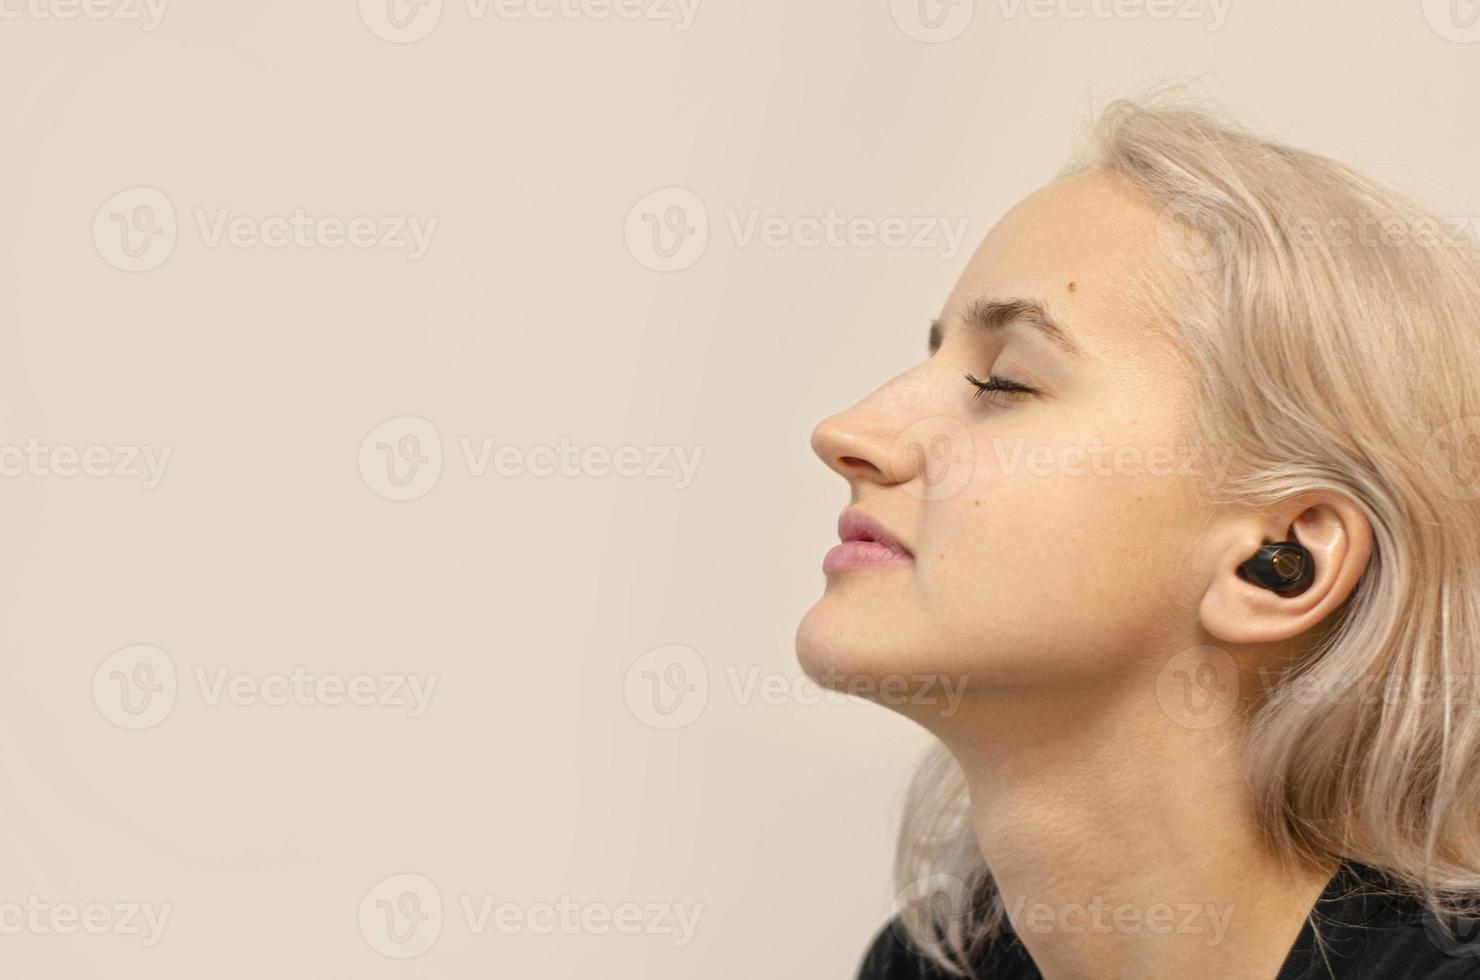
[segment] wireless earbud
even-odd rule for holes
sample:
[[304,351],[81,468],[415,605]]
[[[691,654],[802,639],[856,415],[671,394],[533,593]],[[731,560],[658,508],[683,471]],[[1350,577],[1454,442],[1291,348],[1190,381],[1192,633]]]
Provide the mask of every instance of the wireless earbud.
[[1300,594],[1308,588],[1314,577],[1314,558],[1305,547],[1293,540],[1263,545],[1256,554],[1238,567],[1238,574],[1246,580],[1286,597]]

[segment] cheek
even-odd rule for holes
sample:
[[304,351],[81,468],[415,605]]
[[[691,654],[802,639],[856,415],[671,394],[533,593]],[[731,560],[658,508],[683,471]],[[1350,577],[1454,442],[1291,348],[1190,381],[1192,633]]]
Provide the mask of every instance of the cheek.
[[[1051,440],[1001,424],[977,439],[972,468],[959,487],[939,496],[915,497],[910,523],[917,558],[913,568],[851,576],[831,587],[805,616],[796,635],[801,664],[812,677],[945,676],[979,689],[1081,683],[1127,670],[1129,658],[1183,639],[1196,619],[1196,577],[1188,574],[1185,560],[1205,516],[1200,483],[1166,455],[1173,427],[1100,406],[1077,416],[1095,420],[1087,425],[1063,416],[1033,416],[1037,431],[1054,433]],[[1130,433],[1113,441],[1107,433]]]
[[1183,573],[1179,557],[1191,528],[1184,495],[1194,489],[1167,475],[1156,476],[1135,467],[1077,465],[1073,454],[1052,459],[1044,453],[1041,466],[1021,460],[1011,468],[984,467],[959,494],[926,504],[917,585],[923,619],[936,624],[939,654],[948,659],[979,665],[987,681],[1023,681],[1023,671],[1042,677],[1049,671],[1062,678],[1113,667],[1125,652],[1144,649],[1157,633],[1171,630]]

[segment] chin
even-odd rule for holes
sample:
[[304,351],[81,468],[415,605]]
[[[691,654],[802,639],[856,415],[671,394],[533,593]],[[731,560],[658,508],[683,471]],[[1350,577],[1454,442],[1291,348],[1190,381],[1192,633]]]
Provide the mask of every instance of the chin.
[[808,677],[823,687],[837,687],[839,681],[866,669],[865,664],[874,659],[863,655],[859,648],[859,639],[855,634],[857,627],[845,606],[834,594],[826,593],[803,615],[796,632],[796,649],[799,664]]
[[840,642],[839,629],[847,624],[839,617],[830,615],[826,607],[828,600],[825,595],[803,615],[796,631],[795,642],[798,662],[805,674],[817,684],[826,686],[826,679],[837,672],[838,666],[845,643]]
[[887,707],[934,731],[960,710],[969,690],[969,670],[942,670],[941,651],[933,650],[926,635],[910,634],[910,621],[874,606],[862,611],[831,592],[818,601],[803,617],[796,632],[797,659],[808,677],[823,688],[838,691]]
[[1084,629],[1071,624],[1054,637],[1043,637],[1042,614],[1026,615],[983,603],[967,624],[953,624],[938,613],[874,590],[862,595],[850,590],[831,587],[803,616],[794,635],[799,666],[819,686],[877,700],[872,694],[902,684],[911,689],[939,690],[941,685],[975,694],[1006,693],[1087,683],[1114,662],[1086,648]]
[[919,673],[928,668],[910,661],[919,643],[903,635],[899,617],[890,615],[876,604],[865,610],[859,609],[856,601],[829,590],[803,616],[796,632],[796,647],[799,664],[810,679],[826,688],[845,689],[881,682],[887,678]]

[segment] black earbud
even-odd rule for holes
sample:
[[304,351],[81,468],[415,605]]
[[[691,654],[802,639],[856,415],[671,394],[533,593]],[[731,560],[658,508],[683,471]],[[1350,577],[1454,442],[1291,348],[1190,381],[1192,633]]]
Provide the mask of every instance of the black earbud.
[[1314,559],[1308,550],[1297,542],[1291,540],[1262,545],[1256,554],[1238,567],[1238,574],[1246,580],[1286,597],[1297,595],[1309,588],[1314,576]]

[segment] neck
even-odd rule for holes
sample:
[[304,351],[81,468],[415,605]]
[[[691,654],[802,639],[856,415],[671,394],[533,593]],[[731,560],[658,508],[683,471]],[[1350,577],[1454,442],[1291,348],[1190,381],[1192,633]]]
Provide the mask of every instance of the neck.
[[1138,693],[1084,690],[972,695],[947,726],[933,726],[966,772],[975,833],[1013,928],[1047,980],[1160,976],[1211,976],[1265,980],[1276,975],[1335,868],[1294,867],[1269,852],[1258,831],[1242,768],[1242,730],[1235,717],[1212,728],[1196,728],[1162,710],[1154,684],[1137,683]]

